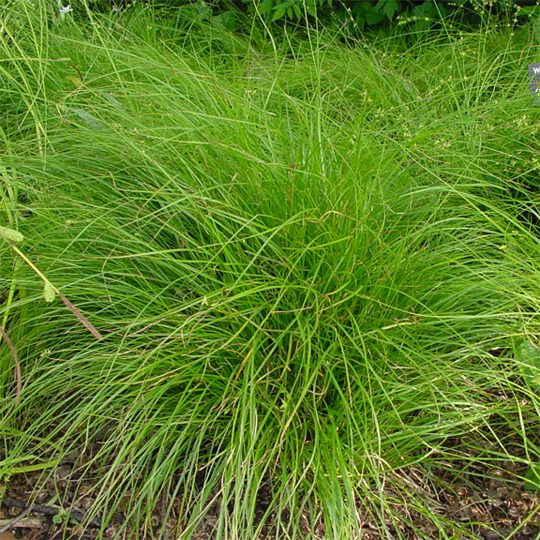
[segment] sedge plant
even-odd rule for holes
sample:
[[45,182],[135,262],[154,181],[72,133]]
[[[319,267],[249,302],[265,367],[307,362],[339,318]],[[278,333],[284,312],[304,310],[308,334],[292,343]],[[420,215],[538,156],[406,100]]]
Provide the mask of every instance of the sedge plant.
[[[113,522],[119,538],[192,538],[206,529],[216,538],[357,538],[365,522],[376,523],[385,537],[400,538],[406,527],[395,503],[411,495],[406,472],[422,466],[424,472],[491,456],[495,465],[514,460],[524,470],[538,458],[539,395],[524,379],[514,351],[539,337],[540,267],[534,184],[539,174],[531,136],[540,111],[531,107],[520,67],[538,51],[527,31],[499,31],[497,40],[481,30],[458,36],[439,34],[410,46],[407,36],[349,44],[314,30],[304,37],[284,34],[267,41],[230,33],[219,27],[154,16],[146,7],[116,19],[73,11],[60,19],[46,2],[21,2],[17,12],[3,13],[1,41],[6,90],[0,127],[7,141],[2,167],[17,178],[16,229],[27,239],[35,265],[88,316],[104,338],[97,342],[57,300],[45,305],[30,268],[20,265],[6,325],[23,365],[20,404],[6,398],[0,407],[4,482],[10,482],[10,463],[44,468],[44,482],[66,455],[77,454],[76,474],[63,495],[93,500],[81,527],[99,516],[102,536]],[[448,521],[416,496],[414,506],[443,538],[474,537],[471,524]],[[4,346],[0,351],[3,394],[9,397],[11,358]],[[505,437],[510,429],[523,452],[512,454]],[[0,277],[1,288],[9,289],[12,277],[7,269]],[[483,456],[465,451],[487,439]],[[447,58],[455,75],[444,74],[440,59]],[[10,247],[0,245],[2,264]]]

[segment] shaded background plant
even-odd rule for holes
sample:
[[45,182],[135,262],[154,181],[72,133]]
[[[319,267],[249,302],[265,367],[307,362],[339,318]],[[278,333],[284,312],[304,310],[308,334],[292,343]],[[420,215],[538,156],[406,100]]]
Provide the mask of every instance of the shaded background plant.
[[346,29],[356,35],[363,30],[399,26],[405,26],[413,31],[418,32],[441,27],[441,23],[465,26],[477,26],[488,17],[495,18],[504,23],[515,23],[538,17],[538,0],[456,0],[452,2],[443,2],[435,0],[353,0],[198,0],[152,0],[128,2],[109,0],[75,0],[73,4],[81,6],[87,5],[92,9],[117,12],[139,6],[150,6],[163,10],[179,10],[193,20],[205,20],[232,30],[236,30],[244,26],[254,15],[267,23],[288,23],[324,27],[339,27],[342,32]]

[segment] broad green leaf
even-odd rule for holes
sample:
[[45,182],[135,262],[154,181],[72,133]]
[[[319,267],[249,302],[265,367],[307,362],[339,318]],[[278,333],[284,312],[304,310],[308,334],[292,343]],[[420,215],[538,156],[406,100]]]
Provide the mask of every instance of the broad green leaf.
[[262,0],[262,1],[258,6],[259,11],[261,15],[266,16],[270,14],[273,8],[273,1],[271,0]]
[[540,463],[532,463],[529,468],[525,476],[524,487],[529,490],[533,490],[535,491],[540,490]]
[[274,14],[272,18],[272,22],[274,22],[278,20],[283,18],[285,16],[287,8],[286,5],[279,5],[275,10]]
[[212,12],[211,8],[207,3],[203,1],[199,1],[196,5],[197,18],[200,22],[201,21],[207,20],[210,16]]
[[213,17],[213,22],[218,25],[230,31],[236,31],[236,13],[230,10],[228,10],[218,15]]
[[524,377],[527,383],[535,390],[540,391],[540,348],[535,346],[534,344],[529,341],[525,341],[516,351],[515,359],[519,362]]
[[392,20],[394,16],[399,10],[399,4],[398,0],[379,0],[378,4],[376,5],[377,9],[381,14],[385,16],[390,20]]

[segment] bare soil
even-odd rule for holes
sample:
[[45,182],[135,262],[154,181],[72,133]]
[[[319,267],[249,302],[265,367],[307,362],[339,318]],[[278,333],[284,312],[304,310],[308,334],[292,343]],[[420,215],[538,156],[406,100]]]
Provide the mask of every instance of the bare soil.
[[[393,518],[382,523],[373,517],[373,512],[359,504],[358,511],[361,519],[357,539],[376,540],[391,537],[412,539],[441,538],[441,516],[447,524],[445,532],[455,538],[493,540],[503,539],[532,540],[540,538],[540,492],[526,490],[518,477],[525,474],[514,461],[499,463],[496,468],[481,460],[478,462],[464,459],[463,463],[454,463],[452,468],[440,468],[410,467],[399,471],[389,478],[386,496],[393,507]],[[96,539],[102,523],[98,515],[83,532],[78,524],[92,504],[95,487],[91,480],[81,479],[74,468],[74,463],[68,460],[58,467],[45,485],[36,494],[35,487],[39,481],[39,473],[20,474],[12,477],[5,488],[0,511],[0,540],[26,539],[31,540],[51,540],[61,538],[88,540]],[[219,512],[225,510],[217,505],[203,522],[193,537],[197,540],[211,540],[214,536],[214,528]],[[116,528],[123,518],[120,514],[104,525],[107,538],[121,538]],[[306,529],[316,530],[318,538],[325,539],[324,524],[306,522]],[[176,518],[170,517],[166,526],[171,539],[178,536]],[[269,503],[272,494],[264,489],[260,496],[261,515]],[[163,524],[160,509],[156,508],[154,519],[156,530]],[[437,522],[427,516],[430,512],[418,511],[419,506],[429,509]],[[264,540],[270,540],[273,536],[269,529]],[[146,533],[145,538],[155,538],[151,533]],[[304,521],[309,521],[309,516],[303,516]],[[455,530],[462,530],[457,537]]]

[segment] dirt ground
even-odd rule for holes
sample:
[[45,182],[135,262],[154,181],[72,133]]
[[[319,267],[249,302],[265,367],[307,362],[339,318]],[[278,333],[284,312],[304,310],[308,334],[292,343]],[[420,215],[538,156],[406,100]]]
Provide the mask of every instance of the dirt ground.
[[[399,517],[391,523],[379,523],[369,516],[369,512],[360,505],[358,509],[362,522],[359,527],[357,539],[376,540],[391,537],[412,539],[429,538],[441,538],[440,531],[430,518],[414,509],[417,498],[436,515],[446,518],[449,533],[458,523],[464,532],[458,538],[491,540],[504,539],[531,540],[540,538],[540,491],[526,491],[521,483],[511,479],[522,473],[514,462],[498,464],[497,470],[484,463],[469,472],[456,464],[455,469],[462,471],[456,475],[450,470],[431,470],[429,474],[420,467],[404,469],[395,474],[395,485],[401,484],[401,488],[394,490],[391,482],[387,483],[389,500],[393,500],[394,515]],[[93,485],[82,485],[73,468],[74,464],[65,461],[29,504],[30,497],[39,477],[38,473],[13,476],[6,487],[0,511],[0,540],[26,539],[31,540],[50,540],[61,538],[88,540],[96,538],[101,522],[98,516],[83,534],[77,524],[92,503]],[[198,540],[209,540],[213,538],[213,527],[221,510],[218,506],[207,516],[194,536]],[[111,521],[106,528],[107,538],[120,538],[115,523]],[[178,536],[176,523],[167,523],[167,529],[171,531],[171,539]],[[323,522],[313,526],[321,539],[325,538]],[[267,507],[270,493],[261,493],[261,509]],[[156,530],[162,523],[160,511],[156,508],[155,519]],[[409,486],[409,500],[403,499],[403,485]],[[64,493],[64,500],[58,500],[58,493]],[[264,539],[272,539],[270,530]],[[117,524],[123,519],[119,514]],[[386,537],[381,531],[386,528]],[[146,538],[154,537],[147,533]]]

